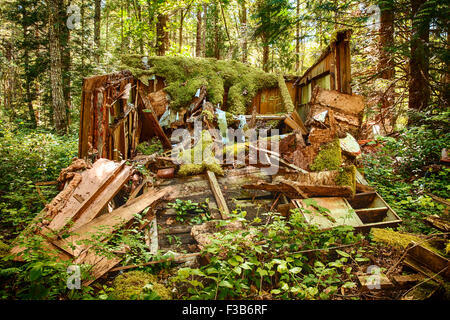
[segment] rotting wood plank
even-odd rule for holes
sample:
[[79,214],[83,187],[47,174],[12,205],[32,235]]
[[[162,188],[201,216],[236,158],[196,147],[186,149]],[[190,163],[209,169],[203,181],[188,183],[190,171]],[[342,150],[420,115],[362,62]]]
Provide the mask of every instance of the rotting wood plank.
[[82,242],[91,241],[93,237],[96,241],[100,241],[106,238],[122,225],[129,222],[135,215],[169,194],[173,191],[173,187],[166,187],[160,190],[152,190],[136,198],[131,202],[120,207],[107,214],[105,214],[95,219],[75,230],[71,234],[68,238],[59,240],[54,240],[53,243],[62,249],[76,257],[84,250],[90,247],[91,245]]
[[406,249],[408,258],[412,259],[427,269],[428,269],[435,273],[439,273],[441,277],[450,280],[450,260],[442,256],[419,244],[412,241]]
[[211,189],[214,195],[217,204],[220,211],[221,215],[224,220],[229,218],[230,211],[229,210],[227,204],[225,200],[219,184],[217,180],[214,172],[208,170],[207,172],[207,176],[210,183]]
[[106,273],[115,266],[123,259],[114,255],[108,255],[108,256],[97,253],[91,249],[82,252],[75,260],[74,258],[73,264],[77,265],[81,264],[90,265],[89,272],[89,278],[81,283],[84,286],[88,286]]
[[330,211],[326,213],[317,210],[315,206],[312,206],[306,203],[306,200],[302,199],[294,199],[293,202],[298,208],[306,209],[310,212],[304,211],[301,212],[309,224],[317,224],[320,229],[326,229],[342,225],[349,225],[355,227],[363,225],[363,223],[353,210],[345,198],[335,197],[331,197],[329,198],[310,198],[317,203],[318,207],[326,208]]
[[101,186],[101,190],[97,192],[89,199],[96,198],[89,203],[85,206],[83,206],[74,218],[78,217],[80,218],[76,219],[73,225],[68,231],[72,231],[78,228],[94,219],[114,196],[118,193],[125,183],[128,181],[132,171],[132,166],[124,166],[126,167],[121,167],[121,171],[113,173],[108,181]]
[[110,175],[121,165],[106,159],[99,159],[93,164],[92,168],[85,170],[81,173],[81,182],[74,191],[65,204],[64,208],[48,223],[48,228],[54,231],[57,231],[64,227],[77,213],[84,203],[88,204],[91,198],[92,190],[96,190],[109,179]]

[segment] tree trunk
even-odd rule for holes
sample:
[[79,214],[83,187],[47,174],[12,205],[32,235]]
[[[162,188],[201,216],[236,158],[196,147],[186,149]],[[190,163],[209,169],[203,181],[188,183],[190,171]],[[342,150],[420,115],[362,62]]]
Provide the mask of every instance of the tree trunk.
[[[155,12],[153,7],[152,0],[147,0],[148,10],[148,15],[147,13],[148,18],[148,22],[149,28],[153,33],[155,30],[154,16]],[[149,36],[149,40],[147,44],[148,48],[154,48],[155,46],[153,40],[155,39],[151,39]],[[148,50],[148,54],[150,55],[151,54],[150,50]]]
[[204,58],[206,55],[206,38],[207,20],[207,15],[208,7],[206,3],[204,3],[203,6],[203,15],[202,34],[202,52]]
[[220,58],[219,36],[219,15],[217,5],[216,6],[214,12],[214,22],[213,20],[214,26],[214,38],[215,36],[214,43],[214,57],[219,60]]
[[97,65],[100,61],[100,32],[101,12],[101,0],[95,0],[94,24],[94,36],[95,52],[94,54]]
[[202,10],[200,6],[199,6],[197,10],[196,18],[197,18],[196,38],[196,51],[195,53],[196,57],[201,57],[202,55]]
[[[30,72],[29,55],[29,47],[24,45],[24,61],[25,83],[25,92],[26,90],[25,100],[27,104],[31,127],[36,128],[37,124],[32,102],[33,100],[31,89],[31,81],[32,81]],[[26,25],[22,24],[23,31],[23,35],[24,39],[30,36]]]
[[262,67],[265,72],[268,72],[269,70],[269,46],[265,40],[264,41],[262,45],[263,45],[263,56]]
[[394,67],[394,62],[388,50],[390,46],[394,43],[394,13],[390,7],[384,5],[383,6],[384,2],[380,2],[381,9],[380,22],[380,54],[378,64],[378,71],[383,79],[393,79],[395,70]]
[[427,108],[430,95],[430,89],[428,80],[429,74],[429,37],[430,21],[422,11],[426,0],[411,0],[412,16],[412,32],[410,44],[411,46],[411,56],[409,64],[410,69],[409,92],[409,109],[419,111]]
[[59,23],[58,10],[54,9],[60,7],[61,0],[49,0],[48,3],[49,29],[49,44],[50,66],[50,77],[52,96],[52,103],[54,122],[55,129],[59,134],[63,134],[67,133],[67,118],[64,98],[63,87],[61,52],[60,44],[61,26]]
[[183,15],[184,11],[183,9],[180,9],[180,19],[179,36],[179,47],[178,51],[180,54],[182,50],[183,38],[183,30],[184,14]]
[[243,40],[242,49],[242,61],[243,63],[247,63],[248,56],[248,52],[247,31],[247,15],[246,0],[242,0],[241,3],[241,22],[243,30],[242,33]]
[[85,21],[85,11],[84,0],[82,0],[81,3],[80,13],[81,17],[81,76],[84,77],[85,71],[84,73],[85,67],[85,62],[84,47],[84,43]]
[[68,125],[70,124],[70,117],[69,117],[71,106],[71,63],[70,38],[70,29],[66,27],[66,22],[68,18],[66,8],[67,7],[64,0],[61,0],[59,10],[59,16],[60,36],[61,41],[60,44],[61,56],[61,60],[63,83],[63,91],[67,117]]
[[168,49],[169,45],[169,35],[167,29],[168,15],[160,14],[158,14],[157,20],[157,28],[156,26],[157,32],[157,50],[156,54],[159,56],[164,56],[167,49]]
[[297,73],[299,71],[300,61],[300,22],[298,18],[300,13],[300,0],[297,0],[296,9],[297,20],[296,25],[296,45],[295,49],[296,55],[296,60],[295,69]]

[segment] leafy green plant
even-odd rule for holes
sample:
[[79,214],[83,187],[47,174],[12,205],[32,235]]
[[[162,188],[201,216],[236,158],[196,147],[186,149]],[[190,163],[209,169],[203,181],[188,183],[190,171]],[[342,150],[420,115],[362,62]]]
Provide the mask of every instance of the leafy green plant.
[[[271,223],[255,226],[245,220],[242,213],[233,213],[234,221],[239,220],[244,226],[243,230],[227,229],[216,233],[210,245],[205,248],[205,252],[210,256],[210,262],[201,268],[181,268],[171,280],[180,288],[179,296],[183,298],[196,299],[255,298],[263,296],[280,299],[329,299],[341,288],[351,288],[356,286],[350,265],[368,262],[357,245],[363,236],[354,233],[353,228],[346,226],[324,231],[306,223],[301,213],[296,208],[288,219],[273,213],[268,213]],[[221,221],[222,226],[230,222]],[[351,251],[344,250],[351,246]],[[335,251],[335,247],[343,249]]]
[[45,202],[51,200],[59,191],[53,186],[41,186],[40,189],[44,199],[42,199],[36,189],[35,182],[56,180],[62,168],[66,167],[70,164],[72,159],[77,153],[77,135],[61,137],[50,132],[42,131],[13,130],[0,126],[0,169],[0,226],[3,235],[11,238],[18,234],[44,206]]
[[175,220],[181,223],[188,222],[192,224],[200,224],[206,221],[211,219],[207,202],[201,203],[193,202],[190,200],[184,200],[176,199],[174,203],[169,203],[168,207],[175,209],[176,215]]
[[363,155],[363,160],[366,178],[377,190],[388,203],[403,219],[402,228],[409,232],[420,233],[429,233],[433,230],[422,221],[429,215],[442,215],[445,209],[443,205],[432,200],[429,193],[446,199],[450,198],[450,169],[446,167],[432,167],[439,161],[442,148],[449,147],[450,133],[442,128],[433,128],[423,125],[402,131],[398,138],[384,137],[377,138],[384,146],[377,152]]

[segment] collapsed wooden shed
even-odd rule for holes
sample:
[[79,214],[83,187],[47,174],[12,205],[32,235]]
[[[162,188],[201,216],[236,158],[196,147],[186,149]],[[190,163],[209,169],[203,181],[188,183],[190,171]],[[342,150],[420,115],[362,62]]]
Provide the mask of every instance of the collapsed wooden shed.
[[[159,110],[154,110],[149,98],[152,93],[158,92],[166,86],[165,79],[157,75],[148,80],[146,84],[132,75],[130,71],[126,70],[110,74],[90,77],[83,80],[82,98],[80,110],[79,149],[78,153],[80,158],[105,158],[113,160],[128,159],[134,155],[137,146],[140,142],[149,140],[155,135],[161,138],[165,147],[170,149],[170,143],[158,121],[162,114]],[[333,90],[351,95],[350,39],[351,33],[350,29],[336,32],[330,45],[326,47],[318,60],[301,76],[285,76],[285,83],[295,108],[305,122],[310,100],[316,87]],[[251,104],[247,106],[247,114],[254,112],[259,115],[274,115],[274,119],[284,119],[283,110],[283,99],[279,86],[259,90],[253,98]],[[228,91],[226,87],[220,108],[227,111],[227,101]],[[201,102],[199,97],[192,96],[192,103]],[[361,118],[361,111],[354,118],[360,122]],[[179,117],[186,117],[185,113]]]

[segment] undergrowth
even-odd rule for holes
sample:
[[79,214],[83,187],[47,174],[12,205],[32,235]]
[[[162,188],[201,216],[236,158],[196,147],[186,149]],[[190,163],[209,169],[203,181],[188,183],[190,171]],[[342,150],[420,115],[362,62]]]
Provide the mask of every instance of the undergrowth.
[[373,185],[380,194],[399,215],[403,220],[401,227],[404,231],[416,233],[430,233],[434,230],[424,223],[424,219],[429,215],[437,215],[448,218],[448,209],[444,204],[434,201],[430,195],[450,200],[450,168],[439,164],[442,148],[450,149],[450,133],[447,125],[442,127],[431,124],[429,118],[427,123],[399,132],[398,137],[377,137],[378,142],[383,145],[376,153],[364,154],[364,168],[367,180]]

